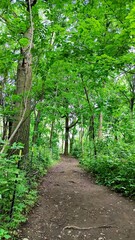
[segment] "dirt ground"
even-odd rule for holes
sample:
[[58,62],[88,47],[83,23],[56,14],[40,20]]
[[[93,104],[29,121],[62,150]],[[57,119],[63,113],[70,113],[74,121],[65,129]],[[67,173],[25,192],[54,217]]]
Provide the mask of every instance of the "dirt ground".
[[130,200],[125,198],[103,186],[96,185],[90,176],[78,166],[78,162],[73,158],[62,158],[62,161],[55,166],[51,168],[47,175],[44,178],[39,190],[40,196],[37,206],[33,209],[29,216],[28,220],[21,228],[21,232],[19,240],[61,240],[127,240],[135,240],[135,204]]

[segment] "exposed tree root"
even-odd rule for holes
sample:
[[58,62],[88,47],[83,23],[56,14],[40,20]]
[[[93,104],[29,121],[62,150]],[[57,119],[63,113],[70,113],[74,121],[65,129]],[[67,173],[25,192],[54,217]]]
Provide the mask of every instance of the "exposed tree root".
[[70,226],[65,226],[62,231],[64,231],[66,229],[79,230],[88,230],[92,229],[105,228],[115,228],[115,226],[107,225],[96,226],[90,227],[80,227],[72,225],[68,225]]

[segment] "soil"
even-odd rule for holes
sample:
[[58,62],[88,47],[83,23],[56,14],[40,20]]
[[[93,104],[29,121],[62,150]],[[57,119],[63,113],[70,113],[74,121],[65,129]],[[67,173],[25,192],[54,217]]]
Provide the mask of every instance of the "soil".
[[19,240],[89,240],[135,240],[135,205],[133,201],[125,198],[104,186],[100,186],[96,184],[91,176],[79,167],[78,161],[74,158],[62,157],[62,159],[56,166],[52,167],[44,178],[39,190],[39,194],[40,194],[38,203],[31,212],[26,223],[22,225]]

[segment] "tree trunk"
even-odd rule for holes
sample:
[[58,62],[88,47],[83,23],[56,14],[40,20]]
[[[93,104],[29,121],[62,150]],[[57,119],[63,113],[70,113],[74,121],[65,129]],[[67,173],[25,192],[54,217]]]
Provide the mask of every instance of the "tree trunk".
[[[4,93],[5,85],[7,81],[7,71],[4,75],[4,77],[2,81],[0,81],[0,105],[3,111],[4,111],[5,107],[5,96],[4,98],[5,94]],[[8,137],[7,138],[8,134],[8,121],[7,116],[3,115],[3,117],[1,114],[2,118],[2,140],[6,140]]]
[[135,98],[135,73],[132,77],[132,78],[129,83],[130,87],[131,98],[130,99],[130,107],[131,115],[131,119],[133,119],[134,110]]
[[52,141],[53,137],[54,125],[55,121],[53,120],[52,121],[51,126],[50,137],[49,142],[49,146],[52,150]]
[[37,112],[37,116],[35,112],[35,119],[34,126],[34,130],[32,139],[32,143],[35,144],[36,144],[38,137],[38,128],[40,121],[41,112],[39,109]]
[[7,139],[8,127],[8,122],[6,117],[3,117],[3,129],[2,140],[6,140]]
[[99,119],[99,125],[98,138],[101,139],[102,139],[102,129],[103,125],[102,127],[103,121],[103,116],[102,112],[100,112]]
[[70,154],[72,154],[74,141],[75,136],[75,132],[73,128],[72,135],[72,136],[70,140]]
[[68,155],[68,146],[69,140],[68,142],[69,138],[69,118],[70,117],[66,116],[65,121],[65,144],[64,155]]
[[13,120],[9,119],[9,127],[8,125],[9,130],[8,135],[8,140],[10,138],[12,129],[12,121]]
[[92,138],[93,143],[93,147],[94,153],[95,159],[97,155],[97,153],[95,141],[95,132],[94,119],[94,115],[92,115],[90,119],[89,135],[89,142]]
[[134,108],[135,98],[135,97],[132,97],[130,100],[130,104],[131,118],[133,119]]
[[84,133],[84,129],[81,125],[81,128],[79,132],[79,139],[82,152],[83,152],[83,139]]
[[61,145],[61,150],[63,155],[64,151],[64,130],[62,128],[61,139],[62,139],[61,142],[62,140]]
[[[28,154],[29,150],[29,142],[30,122],[30,94],[32,79],[32,60],[31,47],[33,36],[33,27],[31,26],[23,36],[29,40],[29,44],[28,46],[21,49],[21,59],[18,64],[17,76],[16,85],[16,93],[21,99],[21,101],[16,102],[15,107],[16,112],[15,112],[12,126],[11,135],[12,136],[10,142],[11,144],[15,142],[21,142],[24,146],[23,151],[23,155]],[[18,126],[18,124],[19,125],[19,129]]]
[[95,140],[95,132],[94,119],[94,114],[91,118],[92,128],[92,135],[94,148],[94,155],[96,159],[97,153]]

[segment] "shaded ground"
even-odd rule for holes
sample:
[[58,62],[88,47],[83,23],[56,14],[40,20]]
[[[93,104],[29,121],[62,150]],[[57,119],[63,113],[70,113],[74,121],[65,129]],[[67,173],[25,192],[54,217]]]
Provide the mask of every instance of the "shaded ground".
[[29,217],[28,221],[21,228],[22,232],[19,240],[26,238],[30,240],[60,240],[101,240],[135,240],[135,204],[131,201],[122,197],[103,186],[99,186],[95,184],[87,173],[80,169],[76,160],[72,158],[62,158],[62,161],[56,166],[54,166],[44,178],[40,188],[40,196],[38,205],[33,210]]

